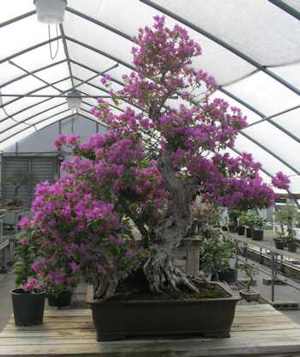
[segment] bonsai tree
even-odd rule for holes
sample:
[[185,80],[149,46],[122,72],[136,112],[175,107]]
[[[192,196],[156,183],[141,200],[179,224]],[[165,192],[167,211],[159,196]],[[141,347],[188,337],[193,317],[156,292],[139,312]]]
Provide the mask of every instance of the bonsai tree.
[[[57,148],[67,145],[73,149],[73,159],[63,164],[66,175],[53,184],[44,183],[38,187],[33,205],[32,225],[44,235],[46,245],[54,240],[60,242],[88,280],[95,285],[95,298],[107,298],[117,293],[118,289],[132,272],[142,271],[149,290],[155,294],[185,291],[198,292],[199,288],[196,283],[174,264],[173,251],[190,233],[193,220],[192,207],[196,196],[200,196],[203,206],[206,202],[234,209],[266,208],[273,203],[274,193],[271,187],[264,183],[259,175],[260,165],[252,160],[251,155],[244,153],[239,157],[233,159],[225,150],[232,147],[240,130],[246,126],[246,119],[238,108],[232,107],[223,100],[210,97],[217,89],[214,79],[204,71],[195,69],[191,66],[195,58],[201,55],[201,47],[189,37],[186,30],[176,25],[172,28],[167,28],[164,17],[155,17],[154,26],[139,30],[133,50],[133,72],[123,76],[124,87],[117,91],[108,77],[104,77],[102,82],[108,89],[115,106],[126,103],[131,105],[121,112],[113,111],[109,105],[113,102],[100,100],[92,113],[109,127],[108,131],[93,136],[85,143],[80,143],[78,136],[60,136],[56,141]],[[285,177],[277,179],[276,185],[286,185]],[[133,234],[133,225],[138,235]]]
[[22,206],[23,202],[22,201],[19,197],[19,193],[21,188],[29,184],[33,181],[33,177],[32,174],[24,172],[25,171],[15,171],[12,175],[12,176],[7,178],[6,181],[9,185],[13,186],[13,198],[9,200],[6,204],[9,208],[14,208]]
[[[275,218],[276,222],[280,225],[280,230],[277,231],[280,237],[285,237],[289,240],[294,240],[295,236],[293,229],[294,225],[297,220],[299,216],[299,213],[297,209],[294,205],[289,204],[275,210]],[[287,229],[287,230],[286,234],[285,232],[285,225]]]

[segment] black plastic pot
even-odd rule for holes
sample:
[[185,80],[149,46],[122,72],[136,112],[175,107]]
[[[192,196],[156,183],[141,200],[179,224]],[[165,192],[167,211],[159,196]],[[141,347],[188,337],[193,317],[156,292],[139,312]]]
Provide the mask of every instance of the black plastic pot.
[[57,294],[49,294],[47,295],[48,299],[48,302],[49,306],[56,307],[66,307],[71,305],[72,296],[72,292],[70,291],[64,291]]
[[238,235],[242,235],[241,236],[245,234],[245,227],[243,226],[238,226],[237,233],[238,231]]
[[264,231],[261,229],[253,229],[252,232],[252,239],[256,241],[262,241],[263,239],[263,235]]
[[252,238],[252,228],[248,227],[246,229],[246,237],[248,238]]
[[228,283],[235,283],[237,280],[237,271],[236,269],[228,268],[228,269],[214,273],[211,280],[214,281],[218,280],[219,281],[224,281]]
[[228,295],[228,297],[222,298],[218,298],[179,300],[126,300],[122,301],[116,300],[110,300],[88,301],[91,307],[93,319],[97,334],[97,341],[118,340],[126,338],[180,337],[198,336],[223,338],[230,337],[230,330],[234,317],[236,304],[240,298],[236,296],[226,287],[220,283],[212,283],[220,286]]
[[22,289],[15,289],[11,291],[13,310],[15,322],[16,326],[25,326],[38,325],[43,323],[43,319],[45,300],[45,296],[46,296],[45,292],[35,293],[27,293]]
[[297,242],[295,241],[288,241],[287,243],[287,247],[289,252],[296,252],[297,250]]
[[274,241],[276,249],[284,249],[285,245],[286,247],[286,242],[282,239],[278,238],[275,238]]
[[229,227],[229,232],[234,233],[238,232],[237,231],[237,226],[234,224],[229,224],[228,229]]

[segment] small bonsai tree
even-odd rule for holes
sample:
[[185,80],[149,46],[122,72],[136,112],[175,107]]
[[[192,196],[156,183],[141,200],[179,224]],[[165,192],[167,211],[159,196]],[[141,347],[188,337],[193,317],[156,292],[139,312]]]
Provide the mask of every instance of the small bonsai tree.
[[[259,175],[260,165],[253,161],[251,155],[243,153],[240,157],[233,158],[223,150],[233,147],[239,131],[246,126],[246,120],[239,109],[231,106],[222,99],[211,98],[217,87],[212,77],[202,70],[192,68],[193,59],[201,54],[201,46],[190,38],[186,30],[176,25],[172,28],[166,27],[164,17],[155,17],[154,25],[140,30],[136,39],[136,46],[132,49],[134,71],[123,76],[124,86],[119,90],[114,90],[108,77],[103,78],[103,83],[108,89],[116,106],[128,102],[131,106],[120,113],[111,110],[110,101],[100,100],[93,112],[98,119],[109,126],[108,131],[93,136],[85,143],[81,143],[77,137],[60,136],[55,143],[58,148],[68,144],[73,150],[73,160],[64,163],[65,176],[53,184],[43,184],[38,187],[33,204],[32,223],[45,239],[44,244],[60,243],[64,248],[64,254],[71,254],[86,278],[95,285],[95,298],[108,298],[115,294],[130,273],[138,270],[143,272],[149,291],[156,294],[170,294],[184,291],[198,292],[198,285],[174,264],[174,250],[190,232],[193,221],[192,207],[196,196],[200,196],[203,205],[207,202],[221,206],[240,209],[262,208],[271,205],[274,199],[274,193],[271,187],[264,183]],[[142,241],[137,243],[132,232],[133,223]],[[277,186],[286,182],[278,178]]]
[[31,184],[33,180],[33,178],[32,174],[22,171],[15,171],[10,177],[6,178],[6,182],[10,185],[13,186],[13,198],[9,200],[6,203],[7,207],[12,208],[14,208],[22,206],[23,202],[19,197],[20,189],[25,186]]
[[[298,210],[294,205],[290,204],[289,204],[282,207],[276,209],[275,214],[275,218],[276,222],[280,225],[280,229],[276,231],[280,238],[285,238],[288,240],[286,241],[291,241],[295,239],[295,233],[293,229],[294,225],[297,221],[299,218],[299,214]],[[286,226],[287,230],[285,232],[285,228]]]
[[244,271],[245,274],[247,279],[246,282],[246,291],[249,292],[251,291],[251,286],[253,286],[255,281],[254,279],[255,273],[256,275],[256,270],[254,266],[246,263],[245,263],[241,265],[240,266],[241,270]]

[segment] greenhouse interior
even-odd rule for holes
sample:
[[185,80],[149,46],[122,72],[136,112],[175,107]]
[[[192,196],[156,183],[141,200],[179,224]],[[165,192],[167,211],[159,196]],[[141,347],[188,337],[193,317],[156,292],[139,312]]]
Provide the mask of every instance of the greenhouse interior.
[[207,356],[300,356],[300,0],[9,0],[2,3],[0,19],[0,356],[200,357]]

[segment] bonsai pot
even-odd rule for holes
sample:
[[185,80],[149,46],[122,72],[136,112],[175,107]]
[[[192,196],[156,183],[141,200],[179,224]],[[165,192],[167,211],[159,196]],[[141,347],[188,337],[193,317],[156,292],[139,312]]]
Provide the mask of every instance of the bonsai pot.
[[46,296],[45,292],[33,293],[24,292],[24,289],[15,289],[11,291],[13,310],[15,322],[16,326],[25,326],[38,325],[43,323],[44,306],[45,302],[45,296]]
[[230,337],[230,330],[234,317],[236,305],[240,298],[233,295],[232,291],[220,283],[214,282],[213,284],[218,285],[225,293],[229,297],[216,298],[194,299],[187,299],[177,300],[173,299],[131,300],[94,300],[90,299],[88,302],[92,310],[92,315],[97,334],[97,341],[119,340],[124,338],[183,337],[197,336],[208,337],[215,337],[219,338]]
[[56,307],[66,307],[71,305],[72,293],[73,292],[69,291],[65,290],[67,291],[63,291],[58,294],[51,294],[51,293],[47,295],[48,299],[48,302],[49,306]]
[[237,281],[237,270],[232,268],[228,268],[228,269],[214,273],[212,276],[212,280],[215,281],[215,280],[224,281],[228,283],[233,283]]
[[240,294],[247,302],[251,302],[256,301],[259,299],[260,295],[256,290],[252,289],[248,290],[249,289],[242,289],[241,291],[240,289]]
[[245,234],[245,227],[243,226],[238,226],[238,235],[242,235],[241,236]]
[[296,252],[297,250],[297,242],[294,240],[290,241],[287,242],[287,247],[289,252]]
[[246,230],[246,237],[248,238],[252,238],[252,229],[249,227],[247,227]]
[[279,238],[275,238],[274,241],[276,249],[285,249],[283,248],[287,245],[286,244],[285,240]]
[[256,241],[262,241],[263,239],[263,235],[264,231],[261,229],[253,229],[252,232],[252,239]]

